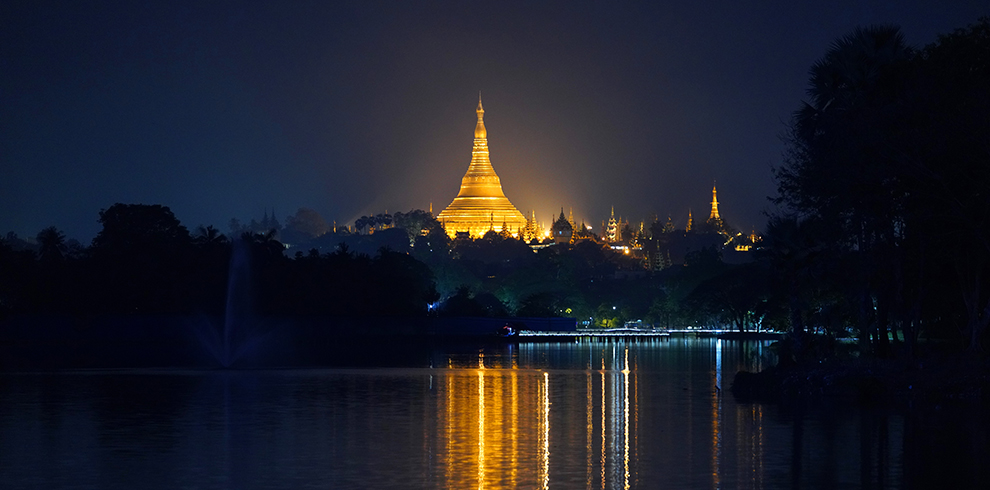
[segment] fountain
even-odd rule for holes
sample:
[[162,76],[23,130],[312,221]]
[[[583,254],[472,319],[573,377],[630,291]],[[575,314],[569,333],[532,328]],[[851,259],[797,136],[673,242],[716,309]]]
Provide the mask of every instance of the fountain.
[[245,239],[235,239],[233,243],[228,278],[227,293],[222,328],[217,328],[217,322],[208,321],[196,323],[195,333],[200,344],[222,368],[230,368],[247,354],[255,351],[271,333],[262,330],[260,321],[255,315],[253,309],[253,293],[251,273],[251,244]]

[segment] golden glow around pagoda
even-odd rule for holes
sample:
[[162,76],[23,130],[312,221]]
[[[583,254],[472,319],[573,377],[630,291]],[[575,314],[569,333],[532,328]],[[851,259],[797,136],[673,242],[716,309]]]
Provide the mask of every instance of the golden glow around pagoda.
[[450,205],[439,214],[438,219],[443,225],[449,236],[455,237],[458,232],[467,232],[472,237],[480,237],[490,230],[498,232],[505,230],[517,237],[526,226],[527,221],[523,214],[515,208],[503,193],[499,179],[494,170],[490,161],[486,130],[483,119],[484,111],[479,94],[479,102],[477,108],[477,118],[471,164],[463,178],[459,193]]

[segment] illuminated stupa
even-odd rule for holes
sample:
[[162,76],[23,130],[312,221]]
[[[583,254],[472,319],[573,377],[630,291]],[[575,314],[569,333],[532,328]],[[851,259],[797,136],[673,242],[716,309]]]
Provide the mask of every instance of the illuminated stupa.
[[494,170],[490,161],[486,130],[483,120],[484,111],[480,97],[477,109],[477,122],[471,161],[468,169],[463,178],[459,193],[450,205],[439,214],[438,218],[449,236],[455,237],[458,232],[467,232],[472,237],[480,237],[490,230],[498,232],[506,230],[516,237],[527,226],[527,220],[504,195],[499,179]]

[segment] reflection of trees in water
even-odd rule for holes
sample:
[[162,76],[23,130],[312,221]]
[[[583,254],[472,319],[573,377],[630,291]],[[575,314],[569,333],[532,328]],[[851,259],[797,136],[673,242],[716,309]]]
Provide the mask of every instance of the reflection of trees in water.
[[[931,406],[921,401],[910,407],[897,407],[850,404],[848,400],[826,400],[814,404],[796,403],[783,408],[771,423],[785,422],[789,433],[788,450],[789,482],[794,486],[817,486],[825,488],[845,488],[857,486],[863,488],[983,488],[989,472],[984,462],[989,452],[990,431],[982,404],[965,402],[954,405]],[[779,449],[772,446],[763,449],[765,454]]]

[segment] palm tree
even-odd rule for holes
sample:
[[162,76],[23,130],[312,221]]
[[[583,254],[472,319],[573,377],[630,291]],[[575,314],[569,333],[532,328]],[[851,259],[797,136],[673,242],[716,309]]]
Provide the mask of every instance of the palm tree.
[[866,28],[858,28],[852,33],[834,42],[825,56],[816,62],[810,70],[810,86],[807,91],[812,103],[805,102],[796,115],[796,123],[800,134],[805,138],[813,138],[823,130],[829,116],[848,114],[856,110],[865,102],[865,98],[891,88],[894,82],[890,68],[909,59],[912,53],[905,43],[899,28],[894,26],[875,26]]
[[277,230],[273,229],[265,233],[256,233],[251,236],[251,241],[254,245],[254,248],[260,251],[263,251],[266,256],[282,258],[285,247],[277,238]]
[[790,154],[786,165],[774,172],[779,187],[777,201],[802,215],[831,224],[829,238],[846,253],[858,257],[863,267],[851,281],[859,283],[864,312],[874,301],[883,313],[876,325],[860,325],[861,330],[877,328],[878,353],[885,354],[887,337],[885,321],[898,287],[894,279],[905,231],[908,179],[902,157],[912,145],[901,115],[909,109],[903,102],[908,79],[905,75],[913,51],[906,46],[898,28],[890,25],[858,29],[833,43],[824,56],[811,67],[808,94],[810,99],[795,113],[791,130]]
[[201,225],[197,229],[197,235],[194,239],[194,242],[201,247],[212,247],[220,245],[224,245],[228,243],[229,239],[217,229],[211,225],[205,227]]

